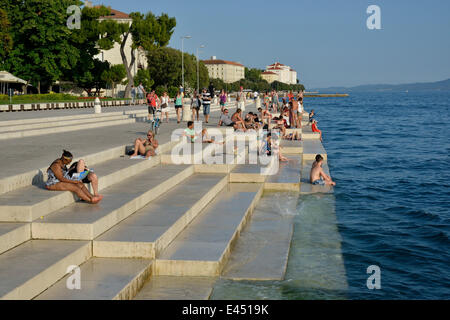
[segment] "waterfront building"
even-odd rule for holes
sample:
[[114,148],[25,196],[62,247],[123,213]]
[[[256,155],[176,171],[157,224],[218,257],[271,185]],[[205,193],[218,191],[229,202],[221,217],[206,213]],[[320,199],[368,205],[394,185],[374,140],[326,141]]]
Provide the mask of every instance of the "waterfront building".
[[271,83],[278,80],[279,77],[277,73],[270,71],[266,71],[261,73],[261,78],[265,80],[269,83]]
[[296,84],[297,82],[297,73],[294,69],[289,66],[282,64],[278,62],[274,62],[276,63],[270,65],[266,67],[266,71],[264,72],[268,72],[275,73],[277,76],[276,80],[275,77],[271,75],[273,74],[267,74],[263,75],[264,73],[262,75],[263,79],[265,79],[269,82],[268,78],[269,78],[273,81],[270,81],[271,82],[276,81],[274,80],[288,84]]
[[203,62],[208,69],[208,73],[210,78],[220,79],[227,83],[232,83],[240,80],[245,78],[245,69],[244,65],[236,62],[218,59],[214,56],[209,60],[203,60]]

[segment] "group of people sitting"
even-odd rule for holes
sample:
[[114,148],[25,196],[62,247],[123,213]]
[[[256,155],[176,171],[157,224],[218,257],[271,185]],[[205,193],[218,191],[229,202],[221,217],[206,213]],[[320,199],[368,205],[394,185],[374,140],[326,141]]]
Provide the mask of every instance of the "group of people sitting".
[[[264,109],[258,107],[258,113],[248,112],[243,118],[241,109],[237,108],[231,117],[227,108],[223,108],[218,125],[232,127],[237,131],[259,130],[260,129],[269,130],[269,124],[273,123],[274,134],[283,139],[300,140],[300,132],[294,131],[288,134],[286,129],[301,127],[301,112],[298,107],[303,97],[299,95],[296,100],[289,96],[289,107],[285,105],[281,109],[280,115],[275,117],[268,111],[269,105]],[[73,156],[69,151],[63,150],[62,156],[54,161],[47,170],[48,178],[44,188],[54,191],[70,191],[74,193],[81,199],[92,204],[99,203],[104,197],[98,193],[98,178],[92,169],[88,168],[86,162],[82,159],[74,163],[68,168],[67,166],[72,162]],[[137,138],[134,143],[134,149],[129,158],[139,156],[147,159],[158,154],[158,148],[159,144],[151,130],[148,130],[146,138]],[[311,169],[310,182],[314,185],[336,185],[324,171],[322,165],[324,160],[321,155],[317,155]],[[194,131],[194,122],[189,120],[183,134],[190,142],[195,142],[199,137],[203,143],[209,143],[224,144],[224,141],[217,141],[209,135],[207,129],[203,128],[200,134]],[[289,159],[283,156],[278,141],[275,144],[270,131],[261,142],[262,148],[258,151],[270,156],[276,149],[280,161],[289,161]],[[314,108],[309,114],[309,122],[313,132],[318,132],[322,142],[322,133],[317,127]],[[91,183],[93,194],[86,188],[85,183]],[[150,100],[152,105],[155,98],[152,91]],[[168,100],[163,99],[164,104]]]

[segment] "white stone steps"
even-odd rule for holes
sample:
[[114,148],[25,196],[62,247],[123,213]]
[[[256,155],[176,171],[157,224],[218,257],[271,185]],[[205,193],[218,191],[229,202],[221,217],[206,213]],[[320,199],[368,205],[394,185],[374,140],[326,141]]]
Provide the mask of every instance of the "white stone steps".
[[263,188],[261,184],[231,184],[220,192],[220,196],[216,197],[192,222],[187,228],[180,233],[177,237],[161,254],[155,261],[154,275],[195,276],[219,276],[230,254],[232,246],[238,237],[240,232],[248,220],[255,205],[261,196]]
[[118,120],[129,119],[129,116],[123,115],[110,115],[112,116],[97,118],[99,117],[70,120],[51,121],[35,123],[19,125],[5,126],[0,124],[0,134],[3,134],[9,132],[30,130],[56,127],[73,125],[77,124],[81,124],[94,123],[105,121]]
[[[5,193],[16,190],[20,188],[26,187],[32,185],[42,185],[47,178],[47,174],[46,172],[50,163],[44,167],[35,169],[30,171],[1,179],[0,180],[0,196]],[[84,159],[90,166],[94,166],[101,162],[116,158],[124,155],[126,145],[122,145],[124,146],[119,146],[108,149],[92,154],[83,155],[74,159],[73,161],[77,161],[80,159]]]
[[36,239],[62,239],[85,240],[92,240],[124,219],[143,207],[148,203],[164,193],[194,173],[193,166],[175,165],[158,165],[142,172],[138,175],[134,176],[103,190],[104,199],[99,204],[93,205],[82,202],[75,203],[48,215],[43,219],[35,220],[32,224],[32,237]]
[[70,274],[61,279],[52,286],[35,298],[35,300],[130,300],[135,296],[146,280],[150,277],[152,268],[152,260],[146,259],[127,259],[97,258],[93,257],[80,266],[80,289],[68,289],[66,283]]
[[172,241],[227,184],[227,177],[223,174],[195,174],[182,182],[129,217],[94,240],[93,245],[93,256],[100,257],[141,258],[154,258],[165,248],[169,245]]
[[25,119],[13,120],[6,120],[0,121],[0,127],[7,126],[17,126],[34,124],[39,123],[44,123],[62,121],[72,120],[87,119],[100,119],[105,117],[118,116],[126,114],[132,114],[141,110],[136,110],[134,111],[130,110],[125,112],[120,111],[118,112],[110,112],[97,114],[93,113],[86,114],[70,115],[65,116],[43,117],[41,118],[37,117]]
[[31,223],[0,223],[0,254],[28,240],[31,238]]
[[[324,186],[318,185],[312,185],[310,182],[310,177],[311,167],[313,162],[314,161],[310,160],[302,163],[302,172],[300,192],[301,194],[324,193],[333,193],[333,186],[325,185]],[[327,175],[330,175],[329,168],[326,162],[322,163],[322,167]]]
[[136,300],[208,300],[213,290],[213,286],[217,279],[216,277],[193,277],[161,276],[152,276],[150,280],[148,281],[134,298]]
[[302,141],[296,140],[291,140],[281,139],[280,141],[280,145],[283,155],[284,153],[295,154],[301,154],[303,151],[303,145]]
[[[44,217],[48,214],[75,202],[77,198],[72,192],[50,191],[42,187],[34,186],[30,186],[0,195],[0,221],[30,222],[40,217]],[[150,168],[160,163],[159,156],[147,160],[131,160],[126,157],[118,158],[99,163],[93,168],[99,179],[99,191]]]
[[291,161],[285,162],[279,162],[279,166],[276,174],[268,176],[264,184],[264,188],[269,190],[286,191],[300,191],[300,186],[301,174],[300,169],[302,161],[302,156],[297,154],[282,154],[286,157]]
[[262,183],[266,180],[268,176],[261,173],[261,165],[257,164],[244,164],[242,165],[238,165],[230,172],[229,179],[229,183]]
[[65,275],[69,266],[74,265],[78,265],[88,260],[92,254],[90,241],[60,241],[38,240],[31,240],[0,255],[0,299],[32,299]]
[[94,128],[104,127],[109,126],[113,126],[126,124],[135,123],[137,119],[130,119],[127,118],[119,120],[108,120],[91,123],[63,126],[53,127],[40,129],[36,129],[23,131],[14,131],[0,134],[0,140],[10,139],[21,138],[40,135],[61,133],[62,132],[67,132],[83,130]]
[[223,271],[222,278],[237,280],[283,280],[285,274],[293,231],[293,220],[296,208],[298,197],[298,193],[270,192],[265,192],[263,196],[255,208],[250,221],[241,234]]
[[327,154],[320,140],[304,140],[303,143],[303,161],[306,161],[315,160],[315,156],[320,153],[324,159],[324,162],[328,161],[327,160]]

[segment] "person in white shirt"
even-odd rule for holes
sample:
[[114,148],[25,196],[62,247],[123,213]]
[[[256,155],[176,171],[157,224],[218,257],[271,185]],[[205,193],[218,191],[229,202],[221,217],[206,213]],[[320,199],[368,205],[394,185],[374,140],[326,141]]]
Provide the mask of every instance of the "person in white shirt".
[[166,123],[170,122],[169,121],[169,97],[167,93],[165,91],[161,97],[161,122],[163,119],[165,114],[166,118]]

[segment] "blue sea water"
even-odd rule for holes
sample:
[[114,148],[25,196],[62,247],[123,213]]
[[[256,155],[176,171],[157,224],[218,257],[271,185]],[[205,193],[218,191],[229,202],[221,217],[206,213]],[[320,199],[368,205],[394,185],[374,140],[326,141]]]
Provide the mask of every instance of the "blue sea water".
[[[449,168],[450,140],[449,124],[450,106],[450,93],[438,92],[379,93],[353,93],[347,98],[305,98],[304,106],[306,110],[315,109],[319,127],[322,131],[332,177],[337,183],[333,195],[319,195],[297,196],[281,194],[279,201],[274,201],[272,210],[282,212],[285,201],[298,201],[295,211],[294,230],[285,278],[281,281],[234,281],[221,279],[214,288],[211,299],[450,299],[450,172]],[[381,273],[381,289],[369,290],[367,286],[367,268],[372,265],[379,266]]]
[[[450,299],[450,172],[449,168],[450,140],[450,92],[381,93],[353,93],[347,98],[310,98],[304,101],[306,110],[314,108],[317,114],[318,126],[323,132],[324,146],[327,151],[330,170],[337,183],[335,190],[336,210],[339,231],[342,237],[342,248],[348,284],[348,299]],[[367,277],[366,268],[370,265],[379,265],[381,272],[381,290],[368,290],[366,284]]]

